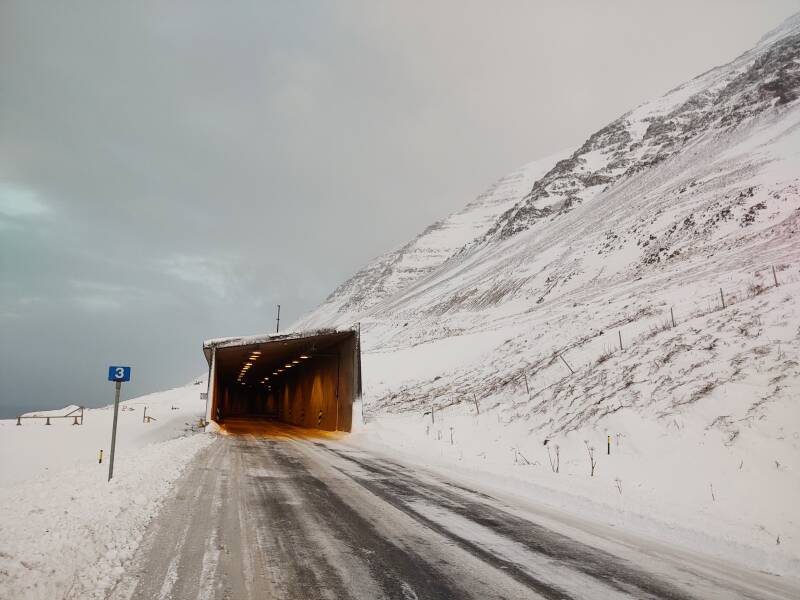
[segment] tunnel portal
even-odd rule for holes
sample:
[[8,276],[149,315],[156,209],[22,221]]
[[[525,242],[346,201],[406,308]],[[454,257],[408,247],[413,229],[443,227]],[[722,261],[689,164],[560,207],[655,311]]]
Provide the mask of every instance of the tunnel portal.
[[207,419],[223,426],[226,419],[273,419],[303,427],[334,431],[350,431],[352,426],[353,404],[361,396],[360,341],[358,328],[220,339],[205,341],[203,349],[210,368],[207,402]]

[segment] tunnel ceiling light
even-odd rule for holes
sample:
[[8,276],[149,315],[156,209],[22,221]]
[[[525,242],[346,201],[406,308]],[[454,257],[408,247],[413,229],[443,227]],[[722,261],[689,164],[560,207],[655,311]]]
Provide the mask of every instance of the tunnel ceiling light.
[[291,368],[292,366],[292,364],[291,363],[287,363],[285,366],[285,368]]
[[277,375],[278,374],[277,370],[276,372],[273,372],[273,375]]
[[292,364],[299,364],[299,361],[298,360],[294,360],[293,359]]
[[252,351],[252,354],[255,355],[260,355],[261,353],[261,351],[257,350]]
[[304,354],[300,356],[300,359],[308,359],[309,357],[309,356]]
[[246,362],[244,366],[252,366],[252,363],[250,362]]

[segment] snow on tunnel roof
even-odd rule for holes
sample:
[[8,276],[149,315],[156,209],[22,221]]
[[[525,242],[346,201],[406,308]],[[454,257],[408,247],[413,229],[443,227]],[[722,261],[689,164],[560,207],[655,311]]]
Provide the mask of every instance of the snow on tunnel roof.
[[260,334],[248,336],[238,336],[208,339],[203,342],[203,351],[209,364],[211,363],[211,354],[213,349],[260,344],[278,341],[300,339],[342,333],[358,332],[358,325],[345,328],[321,328],[310,330],[270,334]]

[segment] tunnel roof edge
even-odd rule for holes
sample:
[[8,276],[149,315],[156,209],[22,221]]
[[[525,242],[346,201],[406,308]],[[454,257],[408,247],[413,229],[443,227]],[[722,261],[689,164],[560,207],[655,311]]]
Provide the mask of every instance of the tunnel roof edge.
[[223,348],[263,343],[276,341],[297,339],[340,333],[359,333],[357,326],[342,328],[321,328],[310,330],[271,334],[263,334],[248,336],[238,336],[208,339],[203,342],[203,350],[207,360],[210,365],[212,350],[216,348]]

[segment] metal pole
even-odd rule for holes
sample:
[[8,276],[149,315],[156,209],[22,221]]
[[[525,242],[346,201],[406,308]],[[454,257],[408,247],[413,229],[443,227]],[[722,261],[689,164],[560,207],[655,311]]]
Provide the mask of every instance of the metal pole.
[[526,390],[529,401],[531,400],[530,393],[530,391],[526,374],[523,370],[523,375],[526,388]]
[[276,329],[276,333],[280,332],[279,331],[280,319],[280,309],[281,307],[279,303],[277,306],[277,317],[276,321],[277,321]]
[[112,429],[112,435],[109,460],[109,466],[108,481],[112,480],[113,472],[114,458],[115,446],[118,417],[119,397],[120,399],[121,382],[117,381],[115,384],[115,394],[114,413]]

